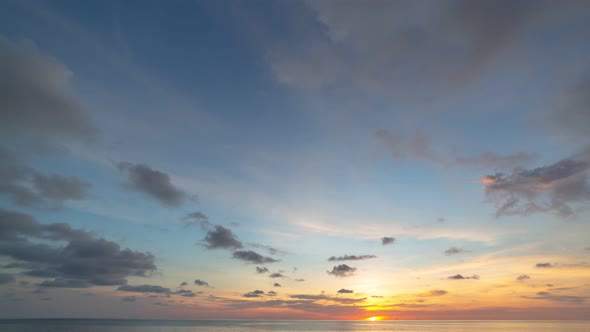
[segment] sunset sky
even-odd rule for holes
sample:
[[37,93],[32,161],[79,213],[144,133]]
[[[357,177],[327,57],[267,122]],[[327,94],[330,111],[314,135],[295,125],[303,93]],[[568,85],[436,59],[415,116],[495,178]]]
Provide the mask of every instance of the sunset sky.
[[0,0],[0,318],[55,317],[196,319],[364,319],[375,316],[384,319],[589,319],[590,303],[590,1],[507,0],[227,1],[154,0],[86,1]]

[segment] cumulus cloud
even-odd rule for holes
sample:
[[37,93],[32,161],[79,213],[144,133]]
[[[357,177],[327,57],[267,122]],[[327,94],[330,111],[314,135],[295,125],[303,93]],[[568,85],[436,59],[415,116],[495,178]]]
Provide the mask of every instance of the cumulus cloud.
[[530,276],[526,275],[521,275],[516,278],[519,281],[524,281],[530,279]]
[[176,295],[179,295],[183,297],[194,297],[198,294],[190,290],[181,289],[173,293]]
[[186,201],[194,199],[194,197],[189,195],[172,184],[170,177],[167,173],[153,169],[146,165],[142,164],[135,164],[127,162],[120,162],[116,164],[119,170],[127,175],[127,187],[132,190],[141,192],[157,200],[165,206],[174,207],[178,207]]
[[283,278],[285,277],[282,273],[276,272],[271,274],[268,276],[271,278]]
[[151,285],[145,284],[143,285],[123,285],[117,288],[117,291],[133,292],[142,293],[168,294],[172,294],[172,292],[170,288],[163,287],[158,285]]
[[375,255],[343,255],[345,256],[341,256],[335,257],[337,256],[332,256],[327,260],[330,261],[352,261],[365,260],[374,258],[378,257]]
[[455,255],[463,253],[469,253],[470,251],[460,248],[454,247],[452,247],[444,251],[444,254],[448,256]]
[[78,288],[82,285],[121,285],[127,282],[127,277],[132,276],[147,277],[156,269],[155,259],[152,254],[125,249],[121,249],[117,243],[96,237],[90,233],[82,230],[73,229],[68,224],[39,224],[31,215],[0,209],[0,256],[7,256],[19,262],[31,264],[29,268],[24,271],[26,275],[42,277],[52,277],[56,280],[41,283],[47,287],[66,287],[71,284]]
[[561,160],[553,164],[532,169],[516,168],[510,174],[498,173],[481,177],[486,196],[490,201],[496,204],[496,216],[515,215],[527,215],[535,213],[544,213],[551,212],[563,217],[572,216],[575,211],[573,205],[590,201],[590,186],[588,182],[587,175],[590,168],[590,147],[586,150],[573,156]]
[[351,294],[355,292],[352,290],[345,289],[341,289],[337,291],[337,293],[342,294]]
[[17,205],[27,207],[41,207],[60,208],[66,200],[80,200],[86,198],[88,189],[92,186],[90,183],[81,180],[75,177],[67,177],[55,174],[48,175],[40,173],[32,168],[27,166],[20,162],[15,154],[7,150],[0,147],[0,194],[8,197]]
[[448,279],[456,280],[471,279],[479,280],[481,278],[477,275],[467,276],[460,275],[462,274],[456,274],[458,275],[449,276]]
[[262,274],[267,273],[269,272],[268,268],[264,267],[258,267],[257,265],[256,270],[256,271],[258,274]]
[[394,243],[395,242],[395,238],[391,237],[382,237],[381,240],[382,245],[389,245]]
[[0,273],[0,285],[16,282],[14,281],[16,280],[13,274]]
[[252,298],[255,297],[262,297],[263,294],[264,296],[264,291],[260,290],[255,290],[250,292],[249,292],[242,295],[244,297]]
[[534,266],[538,268],[550,268],[554,266],[550,263],[538,263]]
[[282,287],[281,284],[277,283],[274,283],[273,287]]
[[197,278],[194,282],[195,285],[206,287],[210,287],[209,283],[205,281],[198,279]]
[[4,38],[0,37],[0,96],[0,136],[3,141],[7,142],[16,137],[39,146],[45,146],[49,143],[70,139],[91,140],[96,136],[96,130],[92,124],[90,115],[75,95],[70,85],[73,74],[67,67],[56,60],[42,53],[30,44],[15,44]]
[[201,212],[196,211],[198,212],[193,212],[186,215],[182,220],[185,227],[197,226],[201,226],[201,227],[210,225],[209,224],[209,220],[207,216]]
[[242,260],[248,263],[259,264],[274,263],[280,261],[278,260],[270,257],[266,257],[259,254],[253,251],[249,250],[238,250],[233,253],[232,258]]
[[239,241],[231,230],[220,225],[216,225],[213,230],[208,231],[204,239],[205,248],[210,249],[237,249],[243,247],[242,243]]
[[354,272],[358,269],[349,266],[345,264],[339,264],[341,265],[334,266],[332,270],[326,272],[330,275],[332,275],[338,277],[348,277],[354,275]]

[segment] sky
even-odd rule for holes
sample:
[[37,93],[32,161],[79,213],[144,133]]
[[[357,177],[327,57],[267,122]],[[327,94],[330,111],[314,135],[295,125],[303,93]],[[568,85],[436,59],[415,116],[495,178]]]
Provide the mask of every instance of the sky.
[[590,314],[590,2],[582,0],[448,0],[172,1],[2,0],[0,10],[0,318],[327,319],[587,319]]

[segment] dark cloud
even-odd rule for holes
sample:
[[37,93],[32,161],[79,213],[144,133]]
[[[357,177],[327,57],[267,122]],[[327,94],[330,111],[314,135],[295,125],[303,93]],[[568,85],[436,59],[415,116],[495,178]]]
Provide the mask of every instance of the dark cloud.
[[237,249],[243,247],[242,243],[238,240],[231,230],[220,225],[216,225],[213,230],[208,231],[203,241],[205,242],[205,248],[210,249]]
[[50,175],[42,174],[20,162],[15,154],[9,151],[4,149],[0,146],[0,194],[4,195],[10,198],[16,205],[28,207],[43,207],[58,208],[62,207],[63,203],[68,200],[80,200],[86,198],[87,192],[91,185],[75,177],[66,177],[54,174]]
[[271,291],[267,292],[267,295],[270,296],[276,296],[277,294],[278,293],[274,291]]
[[277,272],[274,273],[270,274],[269,277],[272,278],[283,278],[286,276],[281,273]]
[[142,293],[168,294],[172,294],[172,292],[170,288],[163,287],[158,285],[149,285],[145,284],[143,285],[123,285],[117,288],[117,291],[133,292]]
[[341,289],[337,291],[337,293],[342,294],[351,294],[355,292],[352,290],[345,289]]
[[274,247],[257,243],[248,243],[248,245],[253,247],[267,250],[267,252],[271,255],[283,255],[287,253],[283,250],[278,249]]
[[538,268],[550,268],[554,266],[550,263],[538,263],[534,266]]
[[187,200],[191,200],[195,198],[176,187],[172,183],[169,175],[161,171],[153,169],[146,165],[142,164],[135,164],[127,162],[119,162],[116,167],[122,172],[127,173],[127,187],[132,190],[144,193],[151,197],[156,199],[166,206],[177,207],[184,203]]
[[58,141],[77,139],[89,141],[95,137],[96,131],[91,122],[90,115],[74,94],[70,84],[73,74],[68,68],[56,60],[41,53],[33,45],[15,44],[0,36],[0,104],[0,138],[5,142],[14,141],[15,136],[19,138],[19,145],[24,141],[43,147]]
[[499,173],[483,176],[481,180],[484,186],[485,194],[490,201],[496,204],[496,216],[513,215],[526,215],[537,213],[553,212],[560,216],[565,217],[574,215],[574,204],[590,201],[590,185],[587,179],[587,174],[590,169],[590,147],[585,151],[573,156],[559,161],[553,164],[532,169],[515,168],[510,174]]
[[7,256],[21,263],[31,264],[29,268],[23,272],[27,275],[41,277],[54,277],[55,280],[42,283],[45,287],[68,287],[65,285],[74,285],[78,288],[82,285],[121,285],[127,282],[126,278],[130,276],[146,277],[156,270],[155,259],[153,255],[128,249],[122,249],[117,243],[96,237],[90,233],[82,230],[72,229],[68,224],[39,224],[31,215],[0,209],[0,256]]
[[136,302],[136,297],[134,296],[126,296],[121,299],[124,302]]
[[269,272],[268,268],[264,267],[258,267],[257,265],[256,270],[256,271],[258,274],[262,274],[267,273]]
[[183,297],[194,297],[198,294],[190,290],[181,289],[175,292],[174,293],[174,294],[179,295]]
[[186,286],[189,284],[187,282],[183,282],[179,285],[182,286]]
[[467,276],[463,276],[460,274],[456,274],[458,275],[449,276],[448,279],[456,280],[469,279],[473,279],[478,280],[481,278],[477,275]]
[[266,257],[259,254],[253,251],[247,250],[238,250],[233,253],[232,258],[237,259],[245,261],[249,263],[257,264],[274,263],[280,261],[278,260],[270,257]]
[[94,284],[88,281],[84,280],[75,279],[71,279],[55,278],[57,279],[44,281],[37,286],[52,288],[87,288],[95,286]]
[[335,257],[337,256],[332,256],[327,260],[330,261],[354,261],[372,259],[378,257],[375,255],[343,255],[345,256],[341,256]]
[[242,295],[244,297],[252,298],[255,297],[262,297],[263,294],[264,296],[264,291],[260,290],[255,290],[250,292],[249,292]]
[[521,275],[516,278],[519,281],[524,281],[530,279],[530,276],[526,275]]
[[196,212],[190,213],[185,216],[182,220],[185,227],[198,226],[205,227],[210,225],[209,220],[207,216],[201,212]]
[[209,283],[205,281],[198,279],[197,278],[194,282],[195,285],[206,287],[210,287]]
[[555,295],[549,292],[537,292],[535,296],[522,296],[522,298],[540,300],[546,300],[554,302],[562,303],[566,303],[577,304],[585,303],[588,298],[590,297],[582,296],[557,295]]
[[332,275],[338,277],[347,277],[352,276],[357,269],[349,266],[345,264],[339,264],[341,265],[334,266],[332,270],[326,272],[330,275]]
[[273,287],[282,287],[282,285],[278,283],[274,283]]
[[0,285],[11,283],[15,282],[16,280],[13,274],[0,273]]
[[382,245],[386,245],[393,244],[395,242],[395,238],[391,237],[382,237],[381,240]]
[[452,247],[444,251],[444,254],[448,256],[464,253],[469,253],[470,251],[460,248],[454,247]]
[[337,297],[333,297],[322,294],[318,295],[302,294],[297,294],[293,295],[289,295],[290,298],[305,300],[320,301],[320,300],[336,302],[346,304],[352,304],[364,301],[367,299],[365,298],[360,298],[356,299],[352,298]]

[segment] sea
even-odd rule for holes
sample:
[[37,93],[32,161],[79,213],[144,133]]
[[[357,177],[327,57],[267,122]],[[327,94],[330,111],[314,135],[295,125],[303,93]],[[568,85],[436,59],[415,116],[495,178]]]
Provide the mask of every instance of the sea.
[[30,320],[0,320],[0,332],[130,332],[223,332],[244,331],[248,332],[265,331],[280,331],[284,332],[307,331],[320,331],[324,332],[343,331],[395,331],[418,332],[518,332],[590,332],[590,321],[374,321],[302,321],[228,320],[119,320],[98,319],[34,319]]

